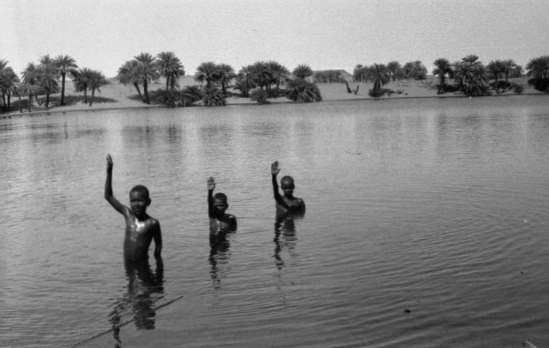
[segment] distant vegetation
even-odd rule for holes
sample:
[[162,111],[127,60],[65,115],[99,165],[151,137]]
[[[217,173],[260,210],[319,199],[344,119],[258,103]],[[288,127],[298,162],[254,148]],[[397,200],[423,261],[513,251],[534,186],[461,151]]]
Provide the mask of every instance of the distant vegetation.
[[[1,108],[3,112],[12,111],[17,108],[21,113],[25,108],[30,112],[35,105],[44,106],[46,109],[53,105],[59,106],[68,105],[65,97],[66,77],[71,76],[76,90],[84,93],[83,101],[92,105],[94,101],[104,101],[109,99],[101,99],[95,98],[95,92],[108,82],[101,72],[85,68],[78,69],[75,60],[67,55],[60,55],[53,59],[48,55],[44,55],[37,63],[29,63],[21,75],[21,79],[15,74],[12,68],[8,66],[6,61],[0,59],[0,78]],[[17,102],[12,103],[11,96],[17,96]],[[51,96],[60,92],[60,97],[52,98]],[[91,91],[91,98],[87,96],[87,91]],[[73,97],[70,102],[77,100]]]
[[[461,60],[453,63],[444,58],[439,58],[434,61],[435,68],[432,73],[438,77],[437,95],[453,92],[459,92],[466,96],[481,96],[506,93],[507,92],[521,94],[524,87],[519,84],[509,81],[509,79],[523,76],[523,69],[512,60],[498,60],[492,61],[486,66],[480,61],[476,55],[468,55]],[[408,80],[425,80],[427,75],[427,70],[419,60],[406,63],[402,66],[396,60],[386,64],[374,64],[370,66],[358,65],[354,68],[353,77],[354,82],[372,82],[374,86],[369,92],[370,97],[377,98],[386,94],[394,93],[394,91],[381,87],[391,81]],[[532,60],[527,67],[527,75],[532,77],[528,82],[540,91],[549,92],[549,57],[540,57]]]
[[[199,64],[194,78],[197,84],[180,88],[178,82],[185,74],[185,69],[180,59],[172,52],[162,52],[154,56],[148,53],[142,53],[120,65],[116,78],[120,83],[133,86],[137,93],[136,98],[147,104],[163,104],[171,106],[190,106],[200,102],[205,106],[221,106],[226,104],[226,98],[233,96],[248,98],[264,105],[274,98],[286,98],[295,102],[316,102],[323,99],[316,83],[345,83],[348,93],[358,94],[359,88],[350,89],[349,81],[374,84],[368,93],[373,98],[399,93],[384,87],[390,82],[405,80],[426,80],[428,71],[421,61],[409,61],[402,65],[395,60],[385,64],[357,65],[351,75],[343,70],[329,70],[313,71],[307,64],[299,65],[291,72],[277,61],[259,61],[243,67],[237,72],[229,65],[206,62]],[[95,97],[95,93],[108,82],[100,71],[78,66],[72,56],[60,55],[55,58],[45,55],[36,63],[29,63],[20,76],[9,66],[7,61],[0,59],[0,111],[5,112],[25,109],[30,111],[37,106],[45,108],[83,102],[91,105],[95,102],[108,102],[113,100]],[[527,75],[529,85],[541,92],[549,93],[549,56],[534,57],[526,66],[526,72],[511,59],[491,61],[485,66],[476,55],[471,54],[453,63],[444,58],[435,59],[432,74],[437,77],[437,94],[458,92],[470,97],[508,93],[522,94],[524,86],[510,79]],[[75,91],[83,93],[78,96],[66,96],[66,78],[72,79]],[[150,91],[151,84],[160,80],[164,78],[164,88]]]

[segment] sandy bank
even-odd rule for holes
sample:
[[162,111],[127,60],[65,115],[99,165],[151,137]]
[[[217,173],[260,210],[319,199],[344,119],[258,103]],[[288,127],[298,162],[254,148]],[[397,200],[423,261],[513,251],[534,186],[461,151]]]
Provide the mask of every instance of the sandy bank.
[[[140,109],[165,107],[161,105],[147,105],[133,97],[137,94],[134,87],[120,84],[115,80],[111,80],[111,83],[101,88],[96,96],[114,100],[109,102],[95,103],[91,106],[82,102],[64,106],[54,106],[48,108],[33,106],[31,113],[25,110],[21,113],[17,111],[4,114],[0,114],[0,118],[9,118],[30,115],[70,112],[115,110],[122,109]],[[432,77],[424,81],[404,80],[391,82],[384,87],[396,92],[390,96],[385,96],[379,99],[384,100],[414,98],[444,98],[451,97],[455,98],[464,97],[461,93],[448,93],[441,95],[437,95],[436,85],[438,81]],[[350,82],[350,87],[353,91],[357,90],[357,93],[348,93],[345,84],[339,83],[318,83],[324,101],[369,100],[375,100],[368,95],[368,91],[373,87],[373,83],[356,83]],[[521,77],[512,81],[522,84],[524,88],[523,95],[541,95],[542,93],[537,91],[527,84],[527,77]],[[247,105],[256,103],[248,98],[230,97],[227,100],[227,105]],[[191,77],[183,77],[179,83],[180,87],[197,84]],[[66,88],[66,95],[82,95],[74,90],[72,83],[68,82]],[[162,80],[150,85],[149,90],[153,91],[164,87]],[[292,103],[287,98],[270,99],[270,103]],[[59,97],[58,93],[51,97]],[[511,95],[515,94],[503,94],[501,96]]]

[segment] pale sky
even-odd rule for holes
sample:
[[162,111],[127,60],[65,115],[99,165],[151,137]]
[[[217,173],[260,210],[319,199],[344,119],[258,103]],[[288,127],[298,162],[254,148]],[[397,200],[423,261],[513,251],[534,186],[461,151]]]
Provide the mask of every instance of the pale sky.
[[433,60],[443,57],[453,62],[469,54],[477,54],[485,64],[494,59],[513,59],[523,67],[532,58],[549,54],[549,0],[154,0],[0,0],[0,57],[20,74],[29,62],[37,62],[41,56],[67,54],[75,58],[79,66],[102,71],[108,77],[113,77],[124,62],[144,51],[155,55],[162,51],[173,51],[181,60],[188,76],[194,74],[198,65],[206,61],[229,64],[237,71],[243,66],[262,60],[276,60],[291,70],[299,64],[307,64],[315,70],[341,68],[351,72],[356,64],[368,65],[396,60],[402,63],[420,59],[431,73]]

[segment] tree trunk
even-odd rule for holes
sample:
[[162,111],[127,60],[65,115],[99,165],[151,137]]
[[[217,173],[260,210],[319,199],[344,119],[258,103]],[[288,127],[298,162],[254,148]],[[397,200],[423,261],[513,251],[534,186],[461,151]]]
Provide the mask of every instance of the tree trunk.
[[89,101],[89,105],[91,108],[94,99],[95,93],[95,88],[92,88],[91,91],[91,97]]
[[28,100],[28,112],[31,112],[32,104],[32,97],[33,97],[32,93],[29,93]]
[[84,103],[87,103],[88,102],[87,93],[87,88],[88,87],[84,88]]
[[170,75],[166,76],[166,88],[165,88],[167,92],[169,90],[170,80],[170,76],[168,76]]
[[23,111],[22,103],[22,99],[19,93],[18,92],[19,108],[19,112],[22,113]]
[[12,94],[8,93],[7,98],[7,109],[9,112],[11,105],[11,95]]
[[139,87],[139,84],[135,82],[134,84],[134,88],[135,87],[137,91],[139,96],[143,102],[145,102],[144,98]]
[[148,92],[148,83],[145,79],[143,82],[144,95],[145,97],[145,102],[146,104],[150,104],[150,100]]
[[62,78],[61,95],[61,100],[60,104],[61,106],[65,105],[64,99],[65,93],[65,83],[66,73],[63,72],[62,74]]
[[49,107],[50,95],[49,91],[47,92],[46,93],[46,98],[45,105],[46,109]]

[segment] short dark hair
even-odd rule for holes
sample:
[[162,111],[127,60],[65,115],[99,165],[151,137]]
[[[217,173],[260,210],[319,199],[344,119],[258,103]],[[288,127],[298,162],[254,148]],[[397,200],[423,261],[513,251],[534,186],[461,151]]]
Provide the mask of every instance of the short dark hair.
[[226,203],[228,202],[228,198],[227,198],[226,194],[222,193],[223,192],[219,192],[214,195],[214,199],[217,199],[222,200]]
[[149,191],[147,187],[143,185],[136,185],[130,190],[130,194],[132,192],[140,192],[146,195],[146,196],[149,200],[150,196]]
[[290,176],[283,176],[281,180],[281,185],[282,187],[283,183],[286,183],[292,188],[296,187],[295,186],[294,179]]

